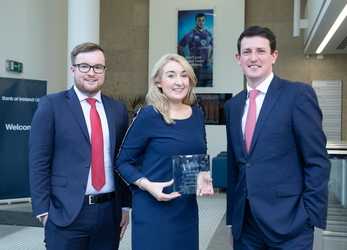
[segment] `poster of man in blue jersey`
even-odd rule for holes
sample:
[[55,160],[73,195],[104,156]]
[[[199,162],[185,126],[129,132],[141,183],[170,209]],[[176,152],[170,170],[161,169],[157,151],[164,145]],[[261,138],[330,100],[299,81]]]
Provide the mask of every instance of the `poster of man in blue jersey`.
[[197,78],[197,87],[213,87],[213,35],[214,9],[209,9],[207,10],[190,10],[178,11],[178,44],[177,53],[182,56],[184,56],[193,68]]

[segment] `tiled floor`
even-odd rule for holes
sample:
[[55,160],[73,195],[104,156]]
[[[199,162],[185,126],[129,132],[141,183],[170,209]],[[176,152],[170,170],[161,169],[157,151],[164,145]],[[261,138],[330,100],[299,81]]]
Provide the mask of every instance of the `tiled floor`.
[[[225,210],[226,206],[225,201],[225,194],[217,194],[211,197],[198,197],[199,213],[200,221],[199,228],[200,250],[205,250],[209,245],[213,237],[214,233],[219,226],[222,219],[225,214]],[[39,227],[29,227],[6,225],[0,225],[0,250],[38,250],[45,249],[43,241],[44,237],[44,229]],[[31,211],[31,205],[28,203],[15,203],[11,205],[0,205],[0,210],[7,210],[29,212]],[[131,250],[131,226],[130,224],[123,239],[120,244],[119,250]]]
[[[200,250],[230,250],[232,249],[229,243],[229,239],[230,229],[225,226],[225,192],[211,197],[206,197],[198,198],[199,205],[200,225]],[[12,226],[0,225],[0,250],[37,250],[44,249],[43,238],[43,228],[31,227]],[[347,236],[342,233],[342,237],[332,236],[331,235],[330,231],[325,231],[323,235],[323,250],[347,250]],[[347,213],[346,209],[333,203],[331,200],[329,206],[328,226],[328,230],[335,230],[338,226],[340,231],[343,231],[345,223],[337,223],[329,224],[329,219],[334,221],[338,220],[343,221]],[[31,205],[28,203],[16,203],[18,204],[6,205],[0,205],[0,210],[24,211],[29,212],[31,211]],[[131,230],[127,230],[125,237],[121,243],[120,250],[131,250],[130,246]]]

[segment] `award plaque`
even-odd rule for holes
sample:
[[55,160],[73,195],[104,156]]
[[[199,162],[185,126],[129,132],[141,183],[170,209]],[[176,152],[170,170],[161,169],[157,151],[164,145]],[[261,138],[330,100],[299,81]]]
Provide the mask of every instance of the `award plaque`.
[[200,154],[196,155],[175,155],[172,157],[173,175],[174,182],[173,187],[174,192],[178,192],[181,194],[195,194],[197,191],[197,180],[198,174],[204,171],[209,173],[210,169],[210,158],[208,154]]

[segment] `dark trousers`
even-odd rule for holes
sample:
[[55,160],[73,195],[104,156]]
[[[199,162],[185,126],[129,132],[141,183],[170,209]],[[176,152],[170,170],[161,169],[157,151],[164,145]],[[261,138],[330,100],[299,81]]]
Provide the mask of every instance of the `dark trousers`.
[[294,238],[284,242],[279,243],[271,241],[262,231],[258,225],[252,213],[249,205],[249,201],[247,199],[246,203],[244,219],[240,240],[234,240],[234,250],[265,250],[269,249],[278,250],[312,250],[313,246],[313,228],[311,225],[307,224],[304,230],[301,234]]
[[101,203],[90,205],[88,203],[84,203],[80,212],[76,219],[68,227],[57,227],[49,218],[49,214],[45,227],[45,238],[46,248],[49,250],[69,250],[67,249],[76,250],[91,250],[95,249],[112,250],[118,249],[119,243],[120,228],[117,222],[115,213],[116,209],[116,199],[114,198],[109,201]]

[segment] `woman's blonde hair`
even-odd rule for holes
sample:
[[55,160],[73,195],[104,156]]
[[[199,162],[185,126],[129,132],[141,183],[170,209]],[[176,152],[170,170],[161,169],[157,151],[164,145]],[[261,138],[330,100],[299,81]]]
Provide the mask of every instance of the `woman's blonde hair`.
[[187,94],[182,101],[183,104],[191,105],[195,103],[196,96],[193,90],[195,88],[197,80],[193,69],[186,59],[180,55],[174,54],[166,54],[160,58],[153,68],[150,82],[149,91],[146,98],[148,105],[153,105],[156,111],[158,111],[162,114],[164,119],[166,123],[171,124],[175,123],[170,117],[169,106],[169,102],[167,97],[163,94],[162,89],[156,85],[161,81],[163,72],[163,68],[167,63],[171,61],[175,61],[181,64],[186,72],[189,78],[189,88]]

